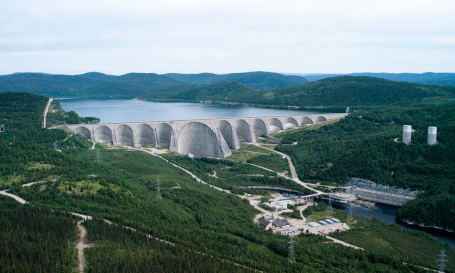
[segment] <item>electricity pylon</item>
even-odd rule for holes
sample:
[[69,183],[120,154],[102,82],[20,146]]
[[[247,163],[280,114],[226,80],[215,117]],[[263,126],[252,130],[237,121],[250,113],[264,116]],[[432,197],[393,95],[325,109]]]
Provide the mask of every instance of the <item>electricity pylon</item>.
[[445,262],[448,260],[444,257],[448,256],[445,254],[445,250],[441,250],[441,254],[437,256],[440,258],[436,261],[440,262],[438,263],[439,269],[440,272],[444,272],[445,264]]
[[95,161],[95,163],[99,163],[97,164],[101,163],[101,157],[99,148],[97,148],[96,153],[97,153]]
[[328,211],[332,212],[333,210],[332,211],[332,206],[331,193],[329,193],[329,199],[328,203],[327,210]]
[[353,221],[352,208],[352,202],[349,202],[348,212],[348,216],[347,220],[349,221]]
[[288,258],[290,263],[294,263],[295,262],[294,247],[293,242],[294,244],[293,237],[294,236],[290,236],[290,241],[288,243],[291,245],[287,248],[289,248],[289,254]]
[[156,197],[158,200],[162,200],[162,198],[160,188],[160,184],[161,184],[158,176],[157,185],[157,193]]

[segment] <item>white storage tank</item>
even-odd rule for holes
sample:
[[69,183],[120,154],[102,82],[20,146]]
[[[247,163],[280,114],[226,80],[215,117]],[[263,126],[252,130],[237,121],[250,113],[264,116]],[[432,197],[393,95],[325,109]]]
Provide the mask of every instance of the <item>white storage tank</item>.
[[411,142],[411,138],[412,126],[410,125],[403,125],[403,134],[402,141],[405,143],[409,143]]
[[437,127],[428,127],[428,143],[429,145],[433,145],[436,144],[437,131]]

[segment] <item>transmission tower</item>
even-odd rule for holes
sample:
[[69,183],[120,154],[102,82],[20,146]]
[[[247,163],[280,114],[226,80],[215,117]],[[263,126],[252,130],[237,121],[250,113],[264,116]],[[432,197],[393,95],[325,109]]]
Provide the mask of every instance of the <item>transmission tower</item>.
[[294,245],[293,236],[290,236],[290,241],[287,243],[290,244],[289,249],[289,254],[288,258],[290,263],[294,263],[295,261],[294,249]]
[[162,200],[162,198],[160,188],[160,184],[161,184],[158,176],[157,185],[157,193],[156,197],[158,200]]
[[329,199],[328,203],[327,210],[328,211],[332,212],[333,210],[332,211],[332,206],[331,193],[329,193]]
[[352,206],[352,202],[349,202],[348,211],[348,216],[347,220],[349,221],[353,221],[353,217],[352,212],[353,208]]
[[447,261],[446,257],[447,255],[445,254],[445,250],[441,250],[441,254],[437,256],[440,258],[436,261],[440,262],[438,264],[439,268],[439,272],[444,272],[445,264],[446,260]]
[[57,141],[55,141],[53,145],[54,149],[57,150],[58,150]]
[[99,163],[97,164],[101,163],[101,154],[99,148],[97,148],[96,153],[97,153],[96,156],[95,163]]

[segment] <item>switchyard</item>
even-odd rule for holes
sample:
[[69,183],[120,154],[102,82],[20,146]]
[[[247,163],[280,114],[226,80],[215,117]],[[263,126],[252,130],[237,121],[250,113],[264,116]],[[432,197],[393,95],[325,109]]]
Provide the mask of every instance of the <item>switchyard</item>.
[[353,178],[347,185],[346,183],[348,193],[354,194],[358,199],[372,202],[401,207],[404,204],[416,198],[418,194],[423,193],[420,191],[412,191],[409,189],[401,189],[384,185],[378,184],[371,181],[358,178]]

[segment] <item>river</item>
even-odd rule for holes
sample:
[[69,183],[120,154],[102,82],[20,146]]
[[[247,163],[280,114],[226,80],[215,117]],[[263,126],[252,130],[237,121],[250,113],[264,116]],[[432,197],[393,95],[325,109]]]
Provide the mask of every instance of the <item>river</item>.
[[[353,209],[352,211],[353,215],[363,216],[369,218],[376,218],[380,220],[389,224],[396,224],[402,227],[407,229],[420,230],[424,231],[437,238],[441,241],[449,245],[455,249],[455,234],[447,232],[442,230],[431,228],[420,228],[416,226],[412,225],[407,225],[406,223],[400,222],[395,219],[395,216],[397,208],[395,207],[379,204],[371,203],[375,206],[367,206],[363,204],[353,203]],[[348,204],[338,203],[333,202],[333,207],[341,210],[348,211]]]
[[112,123],[133,122],[156,121],[185,120],[202,119],[234,118],[239,117],[256,117],[275,116],[324,114],[328,112],[322,112],[295,110],[261,108],[237,105],[225,105],[205,103],[165,102],[156,102],[136,100],[106,100],[84,99],[74,99],[56,98],[65,111],[74,111],[82,117],[90,116],[100,118],[100,123]]

